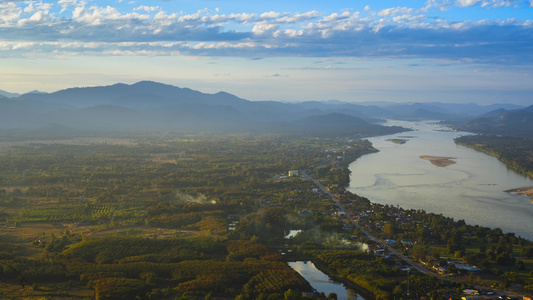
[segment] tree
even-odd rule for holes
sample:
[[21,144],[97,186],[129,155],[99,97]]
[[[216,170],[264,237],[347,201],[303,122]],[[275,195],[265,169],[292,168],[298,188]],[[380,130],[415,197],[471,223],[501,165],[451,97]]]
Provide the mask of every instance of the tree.
[[395,286],[392,293],[395,297],[398,297],[402,295],[404,291],[404,290],[400,284],[399,284]]
[[461,233],[457,231],[453,231],[452,235],[450,237],[447,242],[447,250],[449,254],[454,253],[459,250],[463,250],[464,248],[462,241],[462,237]]
[[337,294],[333,292],[331,292],[330,294],[329,292],[327,299],[330,300],[337,300]]
[[453,264],[449,264],[448,267],[448,272],[453,274],[459,272],[459,269]]
[[533,246],[530,246],[526,247],[523,251],[524,255],[529,258],[533,257]]
[[424,247],[419,245],[416,245],[412,248],[411,253],[412,257],[418,260],[424,260],[426,256],[426,251]]
[[289,289],[284,294],[284,299],[287,300],[298,300],[302,298],[302,293],[295,290]]
[[501,277],[504,278],[506,287],[509,283],[514,282],[519,282],[520,280],[518,276],[515,272],[506,272],[502,274]]
[[394,225],[390,223],[388,223],[383,226],[383,232],[387,235],[391,237],[395,235],[396,231],[396,229]]
[[512,257],[507,253],[502,253],[496,258],[496,262],[498,265],[505,266],[511,266],[515,263],[515,259]]
[[440,260],[440,253],[438,252],[434,252],[432,255],[432,259],[436,260]]
[[525,270],[525,265],[523,261],[521,260],[517,260],[516,263],[516,268],[521,271]]

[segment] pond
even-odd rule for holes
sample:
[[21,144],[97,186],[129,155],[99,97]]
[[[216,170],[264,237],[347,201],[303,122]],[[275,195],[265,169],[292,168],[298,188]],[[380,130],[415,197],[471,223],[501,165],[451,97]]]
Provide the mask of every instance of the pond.
[[287,232],[285,231],[284,239],[285,237],[285,239],[289,239],[294,238],[297,234],[302,232],[302,230],[290,230]]
[[295,262],[289,262],[288,264],[292,269],[296,271],[310,283],[313,288],[319,292],[323,292],[326,296],[332,293],[337,293],[337,300],[363,300],[365,299],[354,291],[346,287],[342,284],[333,280],[326,274],[322,272],[310,261],[297,261]]

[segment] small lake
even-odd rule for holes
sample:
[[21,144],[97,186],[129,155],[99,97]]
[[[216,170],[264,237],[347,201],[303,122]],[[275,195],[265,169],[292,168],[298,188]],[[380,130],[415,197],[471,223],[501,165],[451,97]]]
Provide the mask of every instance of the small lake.
[[[496,158],[464,146],[456,145],[453,139],[459,136],[469,134],[464,132],[452,132],[434,122],[417,122],[389,121],[386,125],[395,125],[412,128],[413,131],[369,139],[379,152],[365,155],[358,159],[349,166],[351,173],[349,191],[365,197],[371,201],[382,204],[397,205],[406,209],[422,209],[429,212],[439,213],[457,220],[462,219],[469,224],[501,229],[505,232],[511,232],[533,241],[533,203],[525,196],[519,196],[503,192],[509,189],[533,186],[533,180],[508,168]],[[421,156],[429,156],[450,157],[456,163],[443,167],[434,166],[430,161],[419,158]],[[391,139],[400,139],[407,140],[405,144],[394,143]]]
[[285,234],[284,238],[286,239],[290,239],[294,238],[297,234],[302,232],[302,230],[290,230],[287,232],[285,232]]
[[337,294],[337,299],[340,300],[365,300],[354,291],[345,287],[343,284],[336,282],[329,278],[329,276],[320,271],[316,267],[312,262],[308,261],[298,261],[296,262],[289,262],[288,264],[292,269],[296,271],[309,282],[311,286],[319,292],[323,292],[326,296],[333,292]]

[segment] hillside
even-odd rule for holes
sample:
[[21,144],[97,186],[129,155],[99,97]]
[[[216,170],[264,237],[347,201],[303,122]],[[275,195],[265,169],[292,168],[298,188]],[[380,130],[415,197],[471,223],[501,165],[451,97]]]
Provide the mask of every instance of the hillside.
[[460,127],[461,130],[484,134],[506,135],[515,136],[533,136],[533,105],[522,109],[508,111],[503,109],[499,109],[472,120],[466,123]]

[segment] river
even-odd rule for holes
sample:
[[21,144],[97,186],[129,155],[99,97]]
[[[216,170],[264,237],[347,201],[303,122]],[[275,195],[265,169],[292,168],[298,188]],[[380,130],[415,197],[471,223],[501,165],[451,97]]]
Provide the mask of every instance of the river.
[[[412,128],[413,131],[386,136],[376,137],[369,139],[379,152],[365,155],[358,159],[349,166],[351,173],[349,191],[365,197],[375,203],[395,205],[408,209],[422,209],[429,212],[439,213],[457,220],[463,219],[467,224],[484,226],[494,228],[500,228],[505,232],[511,232],[533,241],[533,203],[525,196],[519,196],[504,192],[509,189],[533,186],[533,180],[519,174],[508,168],[496,158],[464,146],[456,145],[453,139],[461,135],[469,134],[464,132],[453,132],[430,121],[421,122],[389,121],[385,125],[395,125]],[[444,167],[435,166],[430,161],[419,158],[425,156],[451,157],[455,163]],[[402,139],[407,141],[403,144],[393,143],[390,139]]]

